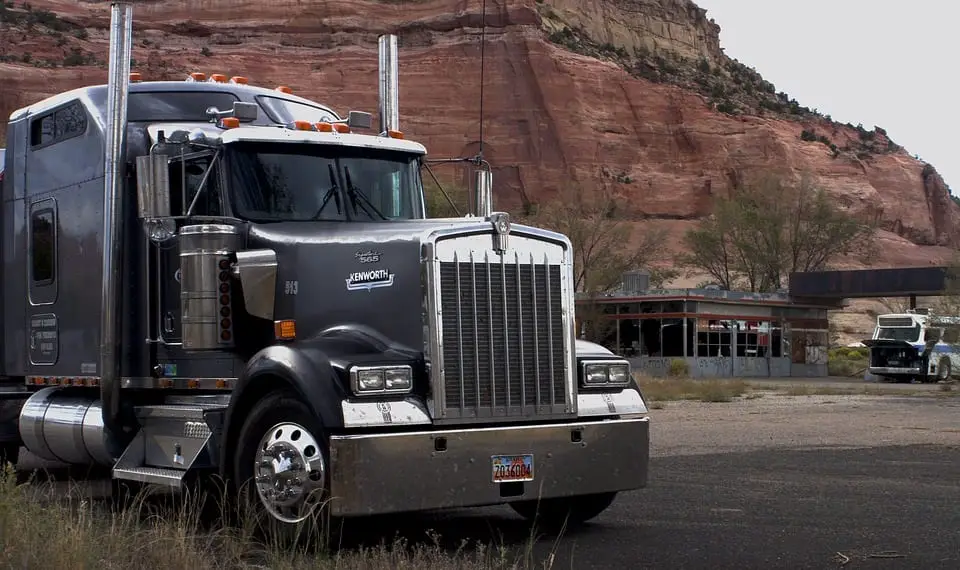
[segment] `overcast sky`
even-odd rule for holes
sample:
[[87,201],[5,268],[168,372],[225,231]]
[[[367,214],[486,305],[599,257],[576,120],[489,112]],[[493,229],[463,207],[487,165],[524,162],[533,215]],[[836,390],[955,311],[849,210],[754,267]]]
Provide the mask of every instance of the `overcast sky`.
[[957,162],[960,147],[960,80],[960,50],[954,36],[960,11],[960,3],[946,0],[912,0],[908,2],[861,0],[694,0],[721,27],[720,40],[726,54],[757,70],[766,79],[808,108],[815,108],[842,123],[862,124],[869,130],[875,125],[885,128],[893,141],[936,167],[954,194],[960,193],[960,166]]

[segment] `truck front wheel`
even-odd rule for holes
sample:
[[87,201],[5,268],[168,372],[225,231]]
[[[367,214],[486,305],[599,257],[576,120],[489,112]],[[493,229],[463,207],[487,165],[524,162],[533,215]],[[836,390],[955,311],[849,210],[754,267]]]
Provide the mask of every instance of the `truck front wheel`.
[[278,392],[269,395],[255,405],[241,428],[234,457],[234,478],[245,506],[252,507],[257,515],[265,514],[272,524],[267,525],[285,532],[306,521],[316,522],[323,513],[322,505],[326,499],[329,482],[329,454],[325,431],[321,423],[304,403],[288,392]]
[[596,517],[609,507],[617,496],[616,492],[516,502],[510,504],[514,511],[527,520],[533,521],[550,530],[558,530],[562,528],[576,526]]

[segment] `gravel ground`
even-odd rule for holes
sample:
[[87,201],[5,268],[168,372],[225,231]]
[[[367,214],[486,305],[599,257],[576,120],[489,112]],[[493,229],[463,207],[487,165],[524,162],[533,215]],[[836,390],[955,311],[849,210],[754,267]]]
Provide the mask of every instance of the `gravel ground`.
[[665,402],[663,409],[651,410],[651,453],[655,456],[668,456],[777,449],[806,449],[923,444],[960,444],[960,395],[939,397],[840,395],[784,396],[767,393],[760,398],[723,403]]

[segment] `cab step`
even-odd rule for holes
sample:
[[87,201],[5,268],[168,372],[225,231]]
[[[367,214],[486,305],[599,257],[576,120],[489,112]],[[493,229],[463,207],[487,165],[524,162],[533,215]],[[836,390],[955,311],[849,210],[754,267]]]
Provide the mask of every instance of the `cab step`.
[[113,478],[117,479],[162,485],[167,487],[180,488],[186,471],[175,469],[170,469],[151,467],[141,467],[123,468],[115,467],[113,470]]
[[136,407],[135,412],[141,427],[113,468],[113,478],[149,483],[179,488],[187,474],[193,470],[216,468],[219,457],[217,442],[221,432],[222,420],[227,406],[220,404],[205,403],[201,404],[166,404]]

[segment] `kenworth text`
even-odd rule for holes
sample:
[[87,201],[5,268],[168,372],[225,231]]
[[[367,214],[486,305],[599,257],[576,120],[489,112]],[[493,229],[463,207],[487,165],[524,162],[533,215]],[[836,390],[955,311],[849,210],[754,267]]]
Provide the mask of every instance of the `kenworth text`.
[[0,441],[5,459],[15,463],[23,448],[47,461],[107,466],[116,480],[181,488],[188,477],[216,475],[251,490],[255,506],[282,523],[297,523],[322,506],[336,517],[509,503],[520,515],[586,520],[605,510],[617,493],[646,486],[649,436],[647,408],[626,361],[575,337],[571,242],[563,235],[512,223],[508,214],[490,211],[491,172],[478,170],[475,211],[461,218],[427,219],[421,178],[425,147],[405,139],[397,124],[397,37],[380,36],[379,130],[371,127],[372,115],[352,110],[346,118],[285,88],[256,88],[244,78],[193,73],[183,81],[143,81],[130,70],[132,7],[113,4],[108,83],[64,92],[14,112],[9,119],[2,185],[2,385]]

